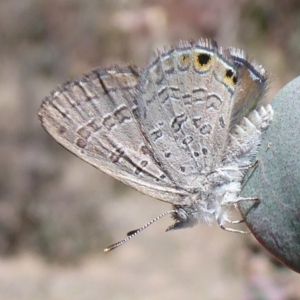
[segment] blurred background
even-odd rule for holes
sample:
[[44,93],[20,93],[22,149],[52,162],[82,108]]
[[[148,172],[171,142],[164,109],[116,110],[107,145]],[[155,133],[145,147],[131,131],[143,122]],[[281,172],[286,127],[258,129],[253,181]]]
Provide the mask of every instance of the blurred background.
[[235,46],[243,49],[270,72],[271,80],[268,96],[270,100],[282,86],[300,74],[300,2],[296,0],[262,0],[258,1],[208,0],[118,0],[0,0],[0,258],[0,300],[47,299],[173,299],[198,299],[293,300],[300,299],[299,276],[278,263],[260,247],[253,237],[227,233],[214,226],[198,226],[189,230],[165,233],[165,229],[172,221],[167,217],[121,248],[107,254],[102,253],[104,247],[123,238],[128,230],[137,228],[170,207],[128,188],[83,162],[58,145],[40,126],[37,115],[42,99],[59,84],[69,79],[75,79],[95,67],[128,62],[144,67],[153,52],[164,45],[171,45],[182,39],[215,38],[221,46]]

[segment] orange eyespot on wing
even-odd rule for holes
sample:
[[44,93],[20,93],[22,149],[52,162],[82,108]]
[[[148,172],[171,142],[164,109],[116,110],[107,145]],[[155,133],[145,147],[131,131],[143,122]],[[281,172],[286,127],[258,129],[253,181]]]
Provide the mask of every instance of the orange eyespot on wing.
[[228,85],[232,87],[236,85],[238,80],[237,76],[235,71],[231,69],[227,69],[225,73],[225,75],[223,81]]
[[194,65],[196,70],[203,72],[208,71],[211,67],[213,63],[213,59],[212,54],[211,54],[204,52],[196,52],[194,56]]

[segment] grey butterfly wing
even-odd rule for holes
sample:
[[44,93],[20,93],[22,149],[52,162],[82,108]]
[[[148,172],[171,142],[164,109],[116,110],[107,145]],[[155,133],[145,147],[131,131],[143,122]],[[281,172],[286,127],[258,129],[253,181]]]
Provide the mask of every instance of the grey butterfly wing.
[[238,77],[238,81],[234,97],[234,102],[232,110],[231,119],[231,124],[230,129],[235,124],[240,123],[242,119],[248,115],[252,110],[260,108],[263,104],[264,96],[266,92],[268,83],[268,75],[265,69],[254,61],[250,61],[246,56],[243,51],[235,48],[228,48],[228,50],[237,67]]
[[56,141],[83,160],[130,186],[144,193],[164,201],[175,203],[181,201],[182,197],[186,197],[186,191],[180,190],[164,172],[153,156],[151,148],[143,136],[136,118],[136,88],[138,84],[140,69],[129,67],[115,67],[95,70],[81,79],[73,82],[68,82],[57,89],[47,98],[43,102],[39,112],[39,117],[43,127]]
[[140,112],[140,120],[141,127],[148,142],[154,150],[155,155],[165,173],[179,186],[184,189],[188,189],[192,192],[204,188],[205,175],[214,170],[222,158],[222,154],[226,146],[235,82],[234,76],[235,72],[234,62],[228,57],[223,56],[214,42],[207,40],[201,40],[196,43],[181,42],[179,46],[165,51],[153,59],[142,75],[137,101]]

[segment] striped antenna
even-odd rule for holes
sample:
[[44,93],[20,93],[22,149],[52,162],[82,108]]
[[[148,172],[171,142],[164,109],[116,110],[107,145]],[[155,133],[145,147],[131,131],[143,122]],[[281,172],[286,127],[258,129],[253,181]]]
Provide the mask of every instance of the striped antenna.
[[129,231],[126,238],[118,242],[111,245],[104,249],[104,253],[109,252],[121,246],[133,238],[141,232],[147,228],[155,222],[162,218],[168,214],[175,213],[178,211],[176,210],[170,210],[163,213],[147,223],[143,226],[138,229]]

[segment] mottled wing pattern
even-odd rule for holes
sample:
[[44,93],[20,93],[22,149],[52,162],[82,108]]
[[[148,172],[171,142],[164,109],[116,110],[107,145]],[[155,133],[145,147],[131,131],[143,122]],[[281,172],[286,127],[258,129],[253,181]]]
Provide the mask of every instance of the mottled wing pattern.
[[225,53],[212,41],[206,40],[201,40],[197,43],[182,42],[178,47],[166,50],[160,55],[155,57],[142,74],[141,83],[137,100],[140,113],[140,124],[148,142],[154,150],[155,155],[165,173],[179,186],[184,188],[197,189],[203,185],[203,179],[200,175],[213,171],[220,162],[226,145],[236,82],[236,68],[229,52]]
[[39,114],[41,122],[46,131],[60,144],[85,161],[117,179],[142,192],[164,201],[180,203],[182,197],[186,197],[186,192],[179,189],[162,169],[153,156],[152,150],[144,138],[136,118],[136,96],[140,70],[134,67],[116,67],[106,69],[97,69],[79,80],[67,83],[61,86],[43,101]]

